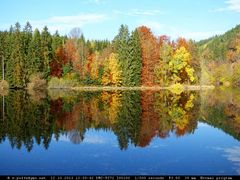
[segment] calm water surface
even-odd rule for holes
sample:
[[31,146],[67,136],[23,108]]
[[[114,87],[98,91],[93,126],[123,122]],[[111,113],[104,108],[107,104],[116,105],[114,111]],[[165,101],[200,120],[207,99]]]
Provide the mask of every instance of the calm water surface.
[[80,92],[76,93],[63,91],[35,92],[27,92],[18,90],[9,92],[0,98],[0,175],[240,175],[240,92],[236,90],[226,91],[214,90],[202,92],[185,92],[179,95],[166,91],[155,92],[149,91],[122,91],[100,92]]

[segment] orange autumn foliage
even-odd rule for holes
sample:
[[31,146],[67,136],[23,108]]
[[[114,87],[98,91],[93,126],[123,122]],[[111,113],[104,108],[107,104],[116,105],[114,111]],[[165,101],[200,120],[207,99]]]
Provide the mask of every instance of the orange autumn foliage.
[[57,48],[55,52],[54,58],[51,62],[50,64],[51,70],[50,75],[53,76],[57,77],[61,77],[62,75],[63,69],[62,71],[62,66],[67,63],[67,57],[63,47],[61,46]]
[[158,132],[159,126],[159,118],[158,114],[155,110],[155,106],[154,101],[155,103],[155,98],[154,93],[153,93],[150,91],[144,91],[143,93],[142,91],[141,102],[142,111],[141,122],[141,126],[139,136],[139,140],[138,145],[142,147],[149,145],[153,137],[154,137],[157,135],[159,135],[159,130]]
[[180,37],[180,38],[177,39],[176,45],[176,49],[180,49],[178,48],[183,47],[188,51],[189,51],[189,45],[185,38]]
[[140,37],[141,48],[142,52],[142,64],[141,81],[143,86],[151,86],[155,85],[155,75],[154,68],[155,70],[155,65],[158,64],[159,58],[159,46],[157,42],[157,40],[152,33],[150,29],[144,26],[142,26],[138,28],[138,32]]
[[94,60],[95,62],[95,54],[92,53],[88,55],[86,65],[86,72],[89,74],[91,74],[92,68],[92,64]]
[[73,69],[74,71],[78,72],[82,71],[81,70],[79,59],[79,56],[77,52],[77,48],[76,48],[73,40],[71,39],[67,40],[67,41],[64,48],[65,48],[66,56],[67,56],[67,60],[72,63]]

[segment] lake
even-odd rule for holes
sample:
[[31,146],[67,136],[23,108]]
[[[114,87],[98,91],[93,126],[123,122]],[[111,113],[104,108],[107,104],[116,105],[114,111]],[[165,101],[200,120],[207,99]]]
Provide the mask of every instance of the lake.
[[240,175],[240,90],[218,90],[204,91],[187,91],[180,94],[174,94],[169,91],[90,91],[76,92],[55,90],[46,92],[29,92],[20,90],[10,91],[0,98],[0,175]]

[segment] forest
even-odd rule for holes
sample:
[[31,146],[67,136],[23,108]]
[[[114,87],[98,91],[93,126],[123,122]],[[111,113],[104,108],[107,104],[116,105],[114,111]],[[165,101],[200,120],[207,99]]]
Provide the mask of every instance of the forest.
[[173,84],[194,85],[205,85],[224,86],[228,87],[235,86],[240,86],[240,25],[222,35],[217,36],[197,42],[180,37],[174,40],[165,35],[156,36],[152,33],[151,29],[145,26],[141,26],[130,32],[127,25],[121,25],[118,33],[112,41],[106,40],[86,40],[83,34],[79,28],[73,28],[68,35],[62,36],[57,31],[52,35],[46,26],[41,31],[38,29],[33,30],[31,25],[28,21],[22,29],[18,22],[8,30],[4,31],[0,31],[0,58],[2,66],[0,74],[1,82],[1,86],[8,86],[15,89],[27,88],[32,89],[57,88],[65,88],[81,86],[95,86],[140,87],[169,86]]

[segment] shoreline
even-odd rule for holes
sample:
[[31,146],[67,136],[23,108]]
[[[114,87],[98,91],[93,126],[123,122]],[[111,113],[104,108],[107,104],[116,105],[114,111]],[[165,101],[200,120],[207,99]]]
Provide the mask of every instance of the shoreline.
[[[52,88],[47,88],[53,90],[55,89],[60,90],[66,90],[83,91],[117,91],[115,90],[126,91],[131,90],[136,91],[140,91],[138,90],[145,91],[149,90],[153,91],[168,90],[174,89],[170,86],[166,87],[156,86],[148,86],[130,87],[123,87],[105,86],[79,86],[75,87],[70,87],[58,88],[60,87]],[[203,90],[210,90],[215,88],[215,86],[211,85],[183,85],[184,90],[194,91]]]

